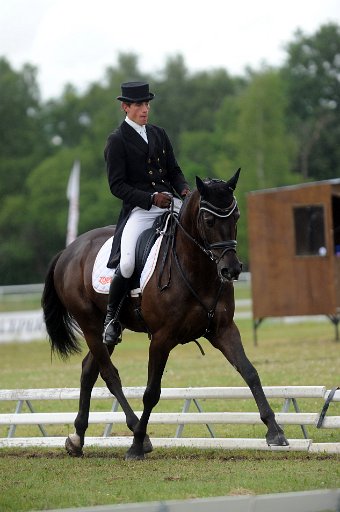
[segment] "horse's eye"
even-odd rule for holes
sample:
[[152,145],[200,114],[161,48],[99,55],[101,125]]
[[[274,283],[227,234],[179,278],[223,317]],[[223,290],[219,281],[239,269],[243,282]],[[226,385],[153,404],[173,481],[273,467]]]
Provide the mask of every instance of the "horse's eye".
[[215,221],[215,217],[211,214],[207,212],[206,213],[204,216],[205,223],[206,223],[209,228],[212,228],[214,225]]

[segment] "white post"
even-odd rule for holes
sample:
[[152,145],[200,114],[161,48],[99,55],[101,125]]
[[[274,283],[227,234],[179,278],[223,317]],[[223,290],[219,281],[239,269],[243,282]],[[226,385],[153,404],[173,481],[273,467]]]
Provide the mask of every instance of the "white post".
[[68,220],[67,229],[66,246],[73,242],[77,236],[78,227],[79,211],[79,192],[80,170],[80,162],[76,160],[73,166],[68,183],[67,190],[66,194],[69,201],[69,205]]

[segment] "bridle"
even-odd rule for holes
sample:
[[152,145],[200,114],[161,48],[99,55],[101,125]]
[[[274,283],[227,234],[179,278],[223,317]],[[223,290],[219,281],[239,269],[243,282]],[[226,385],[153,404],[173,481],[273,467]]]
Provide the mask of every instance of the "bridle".
[[[221,282],[212,307],[208,308],[201,299],[188,280],[180,263],[176,249],[175,242],[175,236],[176,228],[179,228],[188,239],[189,239],[217,265],[223,257],[229,251],[236,252],[237,240],[231,240],[209,243],[206,236],[202,220],[202,215],[205,210],[217,217],[228,218],[233,214],[237,208],[237,201],[233,195],[233,201],[227,208],[220,208],[201,198],[197,218],[197,228],[203,243],[203,245],[185,229],[177,215],[173,210],[173,203],[170,212],[170,229],[168,233],[162,233],[168,237],[161,266],[158,285],[158,288],[163,291],[170,286],[171,276],[171,264],[169,272],[168,282],[162,286],[161,281],[166,260],[170,250],[175,262],[184,282],[192,294],[201,305],[206,312],[208,317],[208,325],[203,336],[207,335],[210,330],[211,323],[213,319],[218,302],[224,286],[224,282]],[[216,250],[222,250],[221,256],[217,256],[213,251]]]
[[[201,198],[200,201],[199,210],[197,220],[197,228],[203,241],[204,251],[217,265],[227,252],[231,251],[236,252],[237,242],[236,240],[231,240],[209,243],[208,243],[205,231],[204,223],[202,222],[203,212],[206,211],[212,214],[213,216],[221,218],[227,218],[231,216],[237,208],[237,200],[233,195],[233,201],[227,208],[220,208]],[[214,249],[222,250],[221,255],[217,256],[213,253]]]
[[[231,251],[236,252],[237,242],[236,240],[231,240],[209,243],[206,236],[204,226],[202,220],[202,215],[204,211],[207,211],[213,215],[220,218],[226,218],[231,216],[237,208],[237,200],[233,195],[233,201],[227,208],[220,208],[201,198],[199,205],[199,209],[197,217],[197,228],[203,243],[203,245],[188,233],[181,223],[180,220],[172,210],[171,215],[174,221],[173,224],[180,228],[187,238],[188,238],[197,246],[217,265],[227,252]],[[222,251],[219,257],[212,251],[216,250],[222,250]],[[170,236],[174,237],[174,230],[170,228]]]

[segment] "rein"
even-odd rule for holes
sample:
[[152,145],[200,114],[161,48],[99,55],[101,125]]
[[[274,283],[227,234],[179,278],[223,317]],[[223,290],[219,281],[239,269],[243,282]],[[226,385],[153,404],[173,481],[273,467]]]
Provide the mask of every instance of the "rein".
[[177,267],[179,270],[183,280],[190,291],[195,298],[200,304],[207,314],[208,318],[208,325],[203,335],[206,336],[210,331],[211,323],[214,317],[216,308],[223,288],[225,283],[221,282],[215,299],[212,308],[210,309],[206,306],[189,282],[180,264],[177,252],[173,246],[172,251]]

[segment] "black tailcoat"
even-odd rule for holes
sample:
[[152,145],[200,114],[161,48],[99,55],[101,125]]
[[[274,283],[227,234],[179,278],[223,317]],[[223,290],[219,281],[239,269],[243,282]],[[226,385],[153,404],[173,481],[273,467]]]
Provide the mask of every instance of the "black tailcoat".
[[144,140],[125,120],[108,138],[104,153],[107,166],[108,181],[112,194],[122,200],[123,204],[119,217],[110,257],[107,267],[112,268],[117,266],[120,256],[120,243],[122,232],[132,210],[136,206],[149,210],[152,205],[152,193],[168,191],[173,194],[181,195],[184,189],[189,188],[184,176],[175,158],[171,143],[164,129],[154,125],[146,125],[148,145]]

